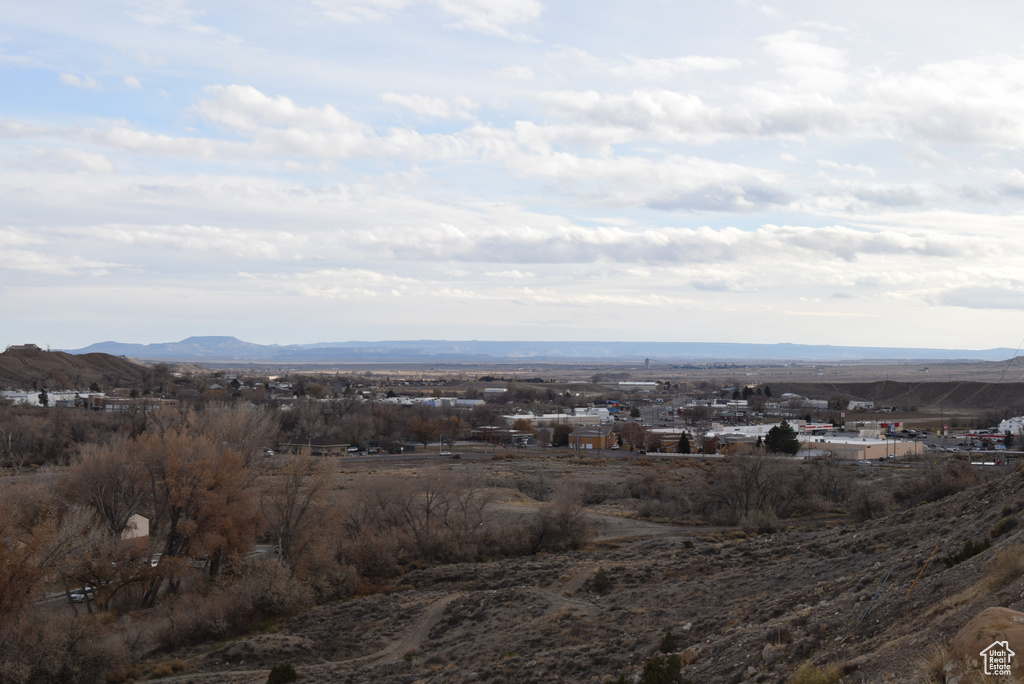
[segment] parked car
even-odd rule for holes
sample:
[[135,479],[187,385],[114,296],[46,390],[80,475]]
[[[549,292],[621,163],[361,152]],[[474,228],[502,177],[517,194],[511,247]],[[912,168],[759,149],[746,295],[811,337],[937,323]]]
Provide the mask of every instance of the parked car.
[[92,587],[84,587],[84,588],[71,591],[69,596],[71,601],[75,603],[82,603],[87,597],[89,601],[95,600],[95,596]]

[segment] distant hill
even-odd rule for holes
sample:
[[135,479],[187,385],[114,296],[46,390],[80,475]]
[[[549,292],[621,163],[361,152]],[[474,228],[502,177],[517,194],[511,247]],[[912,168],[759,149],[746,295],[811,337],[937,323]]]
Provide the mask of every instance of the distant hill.
[[276,362],[299,363],[360,362],[511,362],[529,360],[537,362],[580,361],[641,361],[646,358],[674,364],[709,362],[773,361],[945,360],[977,360],[996,361],[1011,358],[1015,352],[1011,349],[961,350],[921,348],[866,347],[784,344],[633,342],[559,341],[460,341],[430,340],[320,343],[300,345],[263,345],[245,342],[229,336],[203,336],[171,343],[129,344],[111,341],[94,344],[82,349],[65,350],[73,354],[102,353],[148,360],[194,362]]
[[0,388],[21,389],[85,389],[95,382],[106,388],[138,385],[147,369],[142,365],[127,359],[101,353],[73,354],[57,351],[44,351],[37,349],[9,349],[0,354]]
[[775,382],[771,386],[777,397],[786,392],[810,398],[827,400],[839,396],[852,400],[874,402],[875,407],[888,406],[898,406],[905,410],[913,410],[917,408],[942,406],[948,409],[983,410],[990,409],[1007,409],[1017,416],[1024,408],[1024,383],[1018,382],[995,383],[964,381],[939,381],[917,382],[875,381],[854,383]]

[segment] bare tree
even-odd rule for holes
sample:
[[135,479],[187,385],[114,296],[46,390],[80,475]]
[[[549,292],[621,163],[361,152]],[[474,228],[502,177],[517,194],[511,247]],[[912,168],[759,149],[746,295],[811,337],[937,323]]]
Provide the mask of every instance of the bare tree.
[[623,441],[631,450],[642,447],[646,448],[647,436],[647,431],[640,423],[628,422],[622,428],[620,432]]
[[764,512],[785,516],[797,495],[796,483],[798,474],[794,463],[788,460],[769,456],[759,449],[741,447],[730,454],[725,463],[714,471],[710,485],[709,496],[730,512],[734,519],[743,518],[754,512]]
[[824,457],[811,460],[810,486],[813,492],[825,500],[832,503],[840,503],[846,500],[850,494],[851,477],[848,469],[842,466],[840,457],[829,451]]
[[406,429],[409,435],[416,441],[426,445],[430,442],[438,439],[441,432],[441,424],[436,415],[426,411],[420,411],[412,415],[407,422]]
[[272,477],[260,497],[260,509],[267,524],[271,536],[277,543],[280,556],[292,565],[296,563],[313,536],[320,532],[330,503],[329,495],[335,484],[336,468],[334,461],[322,460],[317,462],[306,453],[288,460],[278,473]]
[[275,415],[266,407],[260,407],[243,402],[230,405],[210,404],[202,412],[189,414],[187,421],[195,434],[205,435],[215,444],[237,451],[241,455],[246,466],[251,467],[259,461],[263,447],[275,442],[280,428]]
[[119,539],[128,527],[132,515],[139,511],[148,495],[146,471],[133,452],[131,446],[124,438],[120,438],[107,445],[87,445],[82,449],[80,461],[69,471],[69,481],[73,497],[82,503],[88,505],[103,522],[109,535]]

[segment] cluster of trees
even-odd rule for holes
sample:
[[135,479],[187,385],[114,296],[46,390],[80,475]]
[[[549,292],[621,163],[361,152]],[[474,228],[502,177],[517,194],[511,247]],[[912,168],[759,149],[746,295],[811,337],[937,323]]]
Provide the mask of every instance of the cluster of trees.
[[[986,474],[958,461],[905,473],[883,480],[868,477],[864,469],[852,469],[833,454],[804,462],[772,455],[763,449],[750,446],[734,450],[721,462],[710,465],[703,476],[698,476],[687,469],[688,477],[675,480],[664,470],[655,470],[628,486],[628,495],[634,498],[640,516],[682,521],[699,519],[716,524],[752,526],[756,529],[773,530],[784,518],[826,512],[844,512],[862,520],[884,515],[894,507],[910,507],[922,502],[935,501],[982,482]],[[606,493],[600,496],[623,495]]]
[[[374,588],[416,563],[466,561],[535,552],[544,546],[575,547],[587,538],[580,488],[560,485],[537,512],[527,515],[502,512],[492,505],[491,491],[479,476],[443,468],[425,468],[397,479],[372,476],[343,480],[337,459],[314,460],[306,454],[271,463],[262,458],[262,448],[282,427],[275,411],[248,405],[152,411],[140,435],[111,431],[104,440],[79,445],[66,466],[46,468],[0,480],[0,683],[97,681],[112,668],[148,653],[245,631],[265,618]],[[138,514],[149,520],[149,537],[133,538],[133,521]],[[58,606],[43,607],[42,596],[63,594]],[[72,592],[84,590],[81,603],[71,603]],[[451,418],[437,418],[444,429],[452,430]],[[253,554],[260,542],[273,552]],[[47,611],[58,611],[59,619],[47,619]],[[434,421],[434,414],[413,414]]]

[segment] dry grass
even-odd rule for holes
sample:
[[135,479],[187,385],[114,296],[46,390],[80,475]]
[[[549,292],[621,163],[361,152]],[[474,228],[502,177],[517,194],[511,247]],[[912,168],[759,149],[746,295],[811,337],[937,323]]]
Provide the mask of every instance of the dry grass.
[[986,588],[982,582],[970,586],[958,593],[944,598],[933,607],[926,613],[926,617],[931,617],[956,609],[977,598]]
[[945,665],[949,658],[949,650],[945,645],[937,644],[928,655],[920,657],[916,662],[916,670],[914,681],[918,684],[945,684]]
[[985,588],[992,591],[1000,589],[1024,574],[1024,544],[1016,544],[999,553],[994,560],[990,562],[986,569],[987,574],[983,582]]
[[841,671],[837,666],[830,664],[820,667],[815,666],[812,662],[808,661],[798,669],[791,679],[791,684],[834,684],[840,680],[841,676]]

